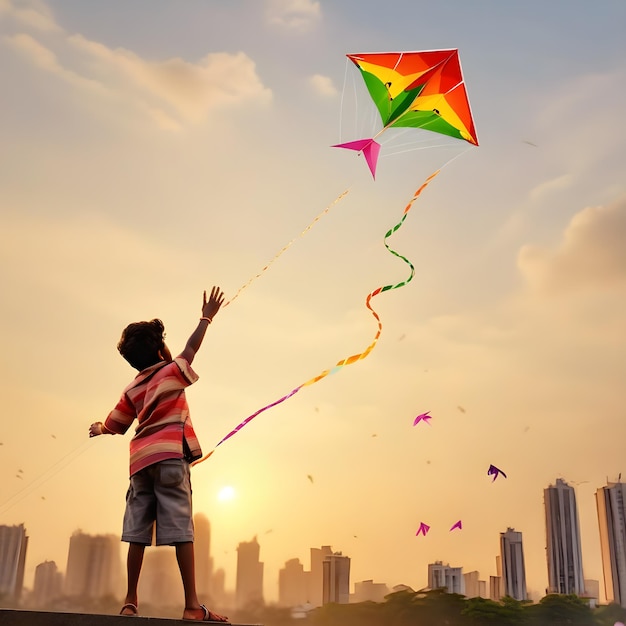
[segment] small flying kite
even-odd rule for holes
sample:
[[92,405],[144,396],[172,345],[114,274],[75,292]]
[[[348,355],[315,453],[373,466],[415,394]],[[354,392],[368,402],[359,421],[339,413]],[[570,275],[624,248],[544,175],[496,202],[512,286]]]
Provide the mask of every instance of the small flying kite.
[[360,70],[367,89],[378,110],[383,126],[373,137],[338,144],[331,146],[353,150],[363,154],[372,175],[375,179],[377,162],[381,146],[375,139],[389,128],[408,127],[423,129],[464,140],[477,146],[478,142],[464,81],[457,49],[424,51],[353,54],[346,55]]
[[429,415],[430,411],[427,411],[427,412],[420,414],[414,418],[413,426],[417,425],[420,421],[424,421],[422,422],[427,423],[430,425],[429,420],[433,417]]
[[457,529],[461,530],[462,528],[462,520],[458,520],[450,529],[450,531]]
[[492,483],[494,481],[495,481],[498,476],[499,475],[501,475],[505,478],[507,478],[506,474],[501,470],[495,466],[491,464],[490,465],[488,469],[487,474],[488,475],[493,475]]
[[416,533],[416,537],[417,536],[421,534],[425,536],[428,532],[430,530],[430,526],[422,522],[421,522],[419,527]]

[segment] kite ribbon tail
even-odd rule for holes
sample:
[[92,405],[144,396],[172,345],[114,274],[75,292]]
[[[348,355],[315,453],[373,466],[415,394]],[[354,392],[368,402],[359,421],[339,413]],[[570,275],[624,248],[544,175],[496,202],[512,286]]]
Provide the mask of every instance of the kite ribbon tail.
[[215,451],[220,445],[234,435],[250,421],[260,414],[273,407],[285,401],[289,398],[297,393],[304,385],[300,385],[284,396],[258,410],[244,420],[231,431],[217,443],[213,450],[212,450],[201,458],[196,460],[191,463],[192,467],[207,460]]
[[207,460],[213,453],[217,447],[234,435],[253,419],[267,410],[285,401],[294,395],[304,387],[318,382],[324,378],[337,372],[344,366],[352,364],[367,357],[376,345],[382,331],[382,323],[379,316],[371,305],[372,298],[383,292],[406,285],[412,280],[415,270],[411,262],[388,246],[385,240],[400,228],[406,219],[408,213],[414,203],[422,192],[441,170],[437,170],[427,178],[424,182],[416,191],[407,205],[399,222],[384,235],[385,245],[389,251],[409,265],[411,270],[409,277],[403,281],[394,285],[388,285],[377,288],[366,297],[366,305],[375,319],[378,327],[375,337],[368,347],[362,352],[348,357],[338,361],[333,368],[325,370],[294,389],[282,397],[258,410],[244,420],[224,437],[218,443],[213,450],[201,458],[193,462],[192,466]]

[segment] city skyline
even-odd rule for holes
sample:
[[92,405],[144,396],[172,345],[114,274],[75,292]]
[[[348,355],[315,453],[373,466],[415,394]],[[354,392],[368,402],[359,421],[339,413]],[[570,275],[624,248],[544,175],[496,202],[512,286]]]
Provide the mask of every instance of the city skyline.
[[[624,355],[626,351],[626,153],[620,132],[626,107],[626,3],[604,0],[601,8],[581,0],[416,3],[412,0],[254,0],[106,3],[65,0],[0,0],[0,164],[0,322],[0,389],[6,417],[0,426],[0,523],[25,525],[30,536],[25,576],[32,585],[35,564],[51,559],[62,565],[74,530],[96,535],[120,533],[127,492],[130,430],[124,437],[88,437],[89,424],[105,419],[136,372],[115,349],[123,328],[136,320],[162,319],[172,354],[179,354],[200,316],[203,290],[219,284],[228,301],[210,327],[192,366],[200,378],[186,391],[194,428],[208,460],[192,469],[194,509],[212,520],[211,552],[228,588],[234,586],[238,543],[259,537],[267,598],[275,600],[277,573],[290,558],[309,559],[308,546],[330,545],[350,556],[352,579],[425,586],[427,564],[441,560],[492,576],[499,533],[511,526],[523,532],[528,591],[536,598],[547,586],[542,488],[560,476],[577,490],[585,577],[602,580],[602,559],[594,495],[597,487],[624,472]],[[458,49],[479,146],[422,129],[386,130],[374,180],[362,155],[331,146],[376,135],[382,122],[360,73],[347,54]],[[334,372],[261,413],[256,413],[326,370]],[[215,449],[216,444],[251,415],[257,416]],[[414,535],[421,521],[430,527],[427,537]],[[492,481],[490,464],[505,472]]]
[[[324,602],[322,580],[334,581],[334,591],[325,591],[343,599],[357,595],[356,585],[360,583],[362,590],[377,585],[388,589],[398,585],[406,585],[416,590],[435,584],[439,586],[451,585],[455,592],[465,594],[468,586],[472,594],[495,599],[508,594],[520,601],[528,597],[522,533],[510,527],[500,533],[498,551],[494,553],[495,573],[474,570],[471,563],[451,565],[440,560],[426,564],[426,585],[412,585],[407,581],[380,580],[374,573],[360,580],[342,573],[344,565],[333,565],[331,570],[327,561],[346,561],[349,573],[351,556],[326,544],[319,548],[310,548],[310,570],[306,571],[298,556],[286,560],[271,581],[266,579],[261,554],[261,545],[256,537],[238,543],[235,585],[226,585],[224,568],[214,566],[215,560],[211,550],[212,527],[206,514],[196,513],[193,520],[197,528],[196,553],[198,572],[198,589],[203,593],[224,598],[231,596],[237,606],[250,602],[275,603],[286,597],[299,597],[302,604],[320,605]],[[573,487],[559,478],[544,490],[544,512],[546,524],[546,566],[549,572],[571,571],[571,581],[561,579],[562,588],[547,587],[544,593],[572,593],[578,576],[583,577],[582,567],[572,569],[562,562],[554,563],[551,554],[555,551],[573,561],[581,543],[578,533],[577,507]],[[106,562],[105,545],[118,546],[117,553],[122,560],[124,544],[114,534],[98,535],[95,542],[86,534],[78,530],[70,538],[65,571],[58,570],[64,577],[64,590],[71,595],[73,587],[80,585],[82,594],[93,595],[92,591],[121,578],[116,565]],[[582,596],[597,593],[599,602],[605,601],[605,584],[618,583],[608,591],[618,604],[624,600],[619,594],[622,570],[616,568],[611,574],[611,559],[621,567],[625,557],[622,540],[623,528],[618,527],[613,539],[603,539],[603,559],[608,569],[603,569],[602,584],[597,580],[585,577],[576,593]],[[140,589],[150,597],[159,598],[159,589],[178,588],[174,551],[153,548],[146,554],[146,562],[159,560],[162,573],[151,584],[152,574],[148,573],[140,583]],[[597,490],[598,514],[598,531],[604,537],[607,531],[606,502],[600,495],[607,491],[611,496],[614,513],[619,521],[623,483],[608,482],[607,486]],[[83,571],[87,560],[98,562],[104,559],[107,575],[114,577],[106,583],[99,579],[90,582]],[[17,532],[21,533],[21,545],[27,546],[29,539],[24,525],[13,527],[4,527],[4,536],[11,537]],[[20,558],[22,578],[28,562],[25,554],[16,551],[13,559]],[[562,536],[568,537],[571,545],[557,548]],[[30,565],[36,571],[49,560]],[[545,594],[535,594],[531,599],[536,601]],[[5,548],[18,545],[4,541]],[[79,550],[80,545],[88,546],[89,550]],[[303,589],[308,600],[302,601]],[[494,580],[499,589],[496,594]],[[308,582],[309,577],[318,583]],[[560,520],[556,528],[554,522]]]

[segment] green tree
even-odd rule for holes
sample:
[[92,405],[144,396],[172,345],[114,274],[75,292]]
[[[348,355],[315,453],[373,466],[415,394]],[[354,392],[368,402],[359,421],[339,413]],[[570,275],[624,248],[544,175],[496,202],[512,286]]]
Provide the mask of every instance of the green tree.
[[539,603],[528,607],[526,613],[529,619],[528,623],[533,626],[595,626],[596,622],[592,611],[588,603],[577,596],[573,594],[551,594],[542,598]]
[[598,607],[594,612],[595,619],[598,626],[614,626],[615,623],[619,622],[626,623],[626,608],[622,607],[616,603],[612,603]]

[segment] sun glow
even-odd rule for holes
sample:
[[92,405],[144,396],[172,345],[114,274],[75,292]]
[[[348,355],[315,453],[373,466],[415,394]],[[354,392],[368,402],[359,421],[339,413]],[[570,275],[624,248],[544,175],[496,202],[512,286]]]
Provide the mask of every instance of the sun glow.
[[231,486],[224,486],[219,490],[218,495],[218,500],[223,502],[232,500],[236,497],[236,493],[235,489]]

